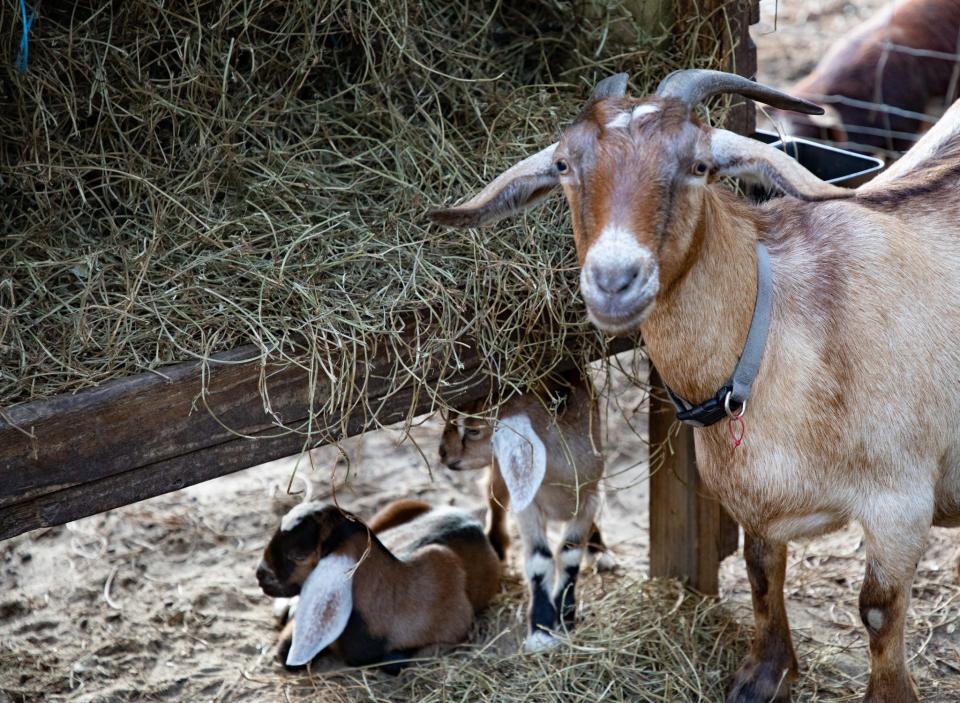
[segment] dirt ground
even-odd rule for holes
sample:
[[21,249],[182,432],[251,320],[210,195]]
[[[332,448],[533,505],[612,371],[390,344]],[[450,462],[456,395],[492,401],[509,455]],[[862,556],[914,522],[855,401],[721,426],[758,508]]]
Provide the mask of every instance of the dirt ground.
[[[366,517],[385,501],[398,496],[421,497],[433,502],[481,508],[474,474],[458,474],[437,468],[435,457],[440,420],[432,417],[413,429],[407,442],[397,432],[385,431],[346,441],[342,450],[327,447],[299,460],[283,460],[58,528],[35,532],[0,544],[0,703],[27,701],[248,701],[327,700],[303,674],[287,674],[273,660],[274,625],[269,600],[259,592],[253,573],[264,544],[285,508],[293,503],[284,490],[294,468],[311,483],[314,499],[330,498],[331,471],[336,472],[339,502]],[[803,672],[795,700],[858,701],[867,682],[867,647],[857,611],[857,592],[862,579],[864,552],[859,528],[853,527],[791,550],[787,589],[788,605]],[[647,472],[642,391],[617,378],[606,408],[607,500],[601,524],[622,567],[616,575],[585,577],[586,586],[612,589],[646,575],[648,567]],[[907,634],[912,667],[926,701],[960,701],[960,585],[957,575],[960,547],[959,533],[935,529],[918,571]],[[887,0],[779,0],[763,0],[762,22],[755,31],[760,54],[760,79],[785,86],[809,69],[830,42]],[[522,637],[522,605],[517,554],[512,554],[508,591],[501,597],[504,634],[497,642],[504,652],[515,651]],[[749,588],[741,559],[735,555],[722,568],[722,602],[732,618],[750,624]]]

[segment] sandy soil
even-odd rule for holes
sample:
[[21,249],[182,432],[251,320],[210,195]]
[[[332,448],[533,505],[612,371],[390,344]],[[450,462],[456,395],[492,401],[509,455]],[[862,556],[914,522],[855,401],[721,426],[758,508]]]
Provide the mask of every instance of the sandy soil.
[[[259,592],[253,573],[266,539],[291,500],[283,490],[297,462],[284,460],[62,527],[37,532],[0,543],[0,703],[27,701],[239,701],[322,700],[301,676],[284,673],[273,660],[274,627],[269,600]],[[858,700],[866,683],[867,652],[856,604],[864,557],[860,530],[853,527],[791,550],[787,590],[790,613],[803,667],[799,700]],[[438,469],[434,458],[440,420],[432,417],[413,429],[408,441],[390,430],[347,441],[343,453],[327,447],[300,461],[297,473],[311,481],[315,499],[329,497],[330,476],[336,472],[339,502],[362,515],[370,515],[384,500],[413,495],[435,502],[481,508],[474,477]],[[956,572],[960,551],[958,533],[935,529],[918,573],[908,630],[913,669],[927,701],[960,701],[960,588]],[[648,568],[646,457],[641,391],[618,379],[606,411],[607,501],[602,526],[626,573],[643,576]],[[809,69],[831,41],[886,0],[795,0],[763,0],[763,22],[756,30],[763,80],[784,86]],[[741,620],[749,622],[749,589],[741,559],[733,556],[722,569],[722,597]],[[519,600],[510,633],[501,646],[515,649],[521,636]],[[514,585],[520,572],[515,553],[510,568]]]

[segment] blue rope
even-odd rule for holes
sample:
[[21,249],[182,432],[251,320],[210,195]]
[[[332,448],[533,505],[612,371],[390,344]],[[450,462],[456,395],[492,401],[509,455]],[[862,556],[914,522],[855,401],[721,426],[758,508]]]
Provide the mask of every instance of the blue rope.
[[26,73],[28,65],[29,43],[29,31],[36,17],[38,5],[34,7],[33,11],[28,18],[26,3],[25,0],[20,0],[20,5],[23,21],[23,30],[18,55],[15,64],[17,70],[21,73]]

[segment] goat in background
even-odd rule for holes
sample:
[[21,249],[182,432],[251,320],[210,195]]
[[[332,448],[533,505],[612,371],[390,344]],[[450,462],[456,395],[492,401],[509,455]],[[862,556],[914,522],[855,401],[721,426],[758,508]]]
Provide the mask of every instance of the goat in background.
[[882,11],[847,37],[837,42],[821,60],[812,73],[798,82],[790,91],[795,96],[823,104],[827,110],[825,115],[802,115],[783,110],[773,110],[769,116],[790,135],[833,141],[853,147],[902,152],[910,148],[933,120],[924,114],[928,107],[944,107],[956,97],[960,75],[960,0],[901,0]]

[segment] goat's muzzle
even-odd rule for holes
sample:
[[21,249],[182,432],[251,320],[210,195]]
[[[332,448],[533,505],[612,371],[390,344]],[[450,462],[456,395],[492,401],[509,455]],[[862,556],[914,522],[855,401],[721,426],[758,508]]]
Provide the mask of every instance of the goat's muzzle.
[[659,287],[659,277],[657,267],[651,260],[627,259],[619,261],[591,261],[589,256],[581,272],[581,290],[591,321],[604,331],[611,334],[617,334],[635,331],[652,309]]
[[299,586],[295,584],[280,584],[275,574],[265,561],[261,561],[258,566],[256,571],[256,575],[258,583],[264,593],[269,596],[276,597],[289,598],[298,595],[300,590]]

